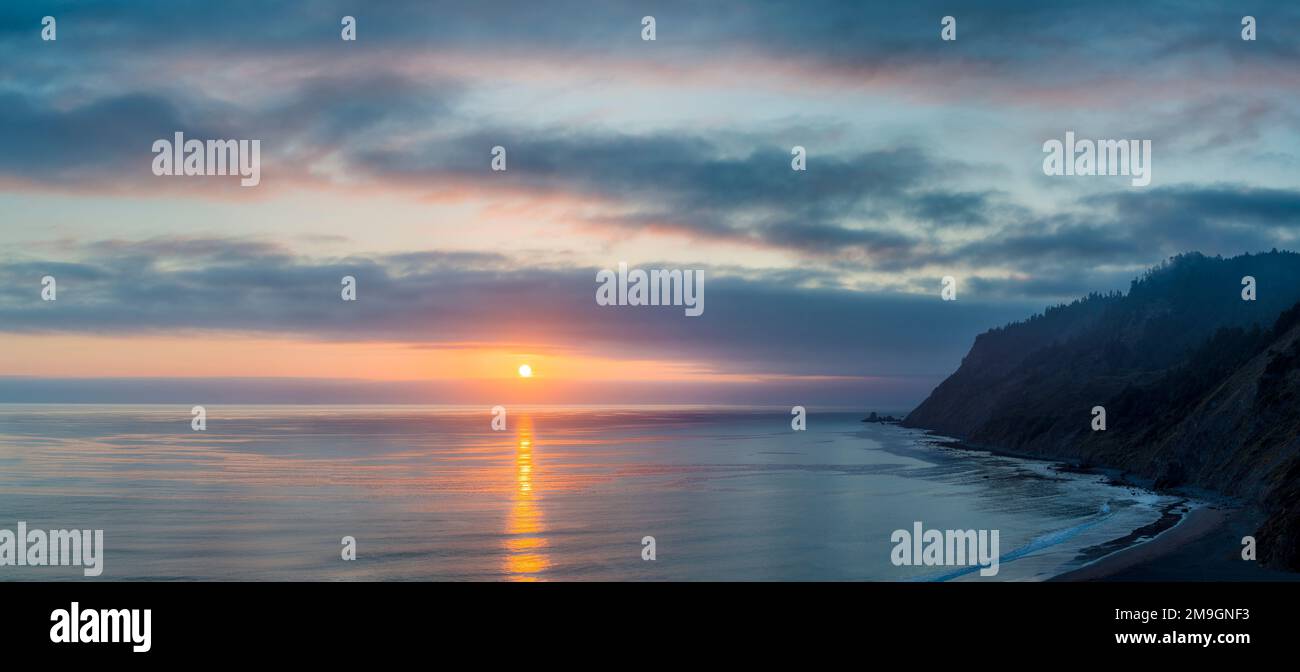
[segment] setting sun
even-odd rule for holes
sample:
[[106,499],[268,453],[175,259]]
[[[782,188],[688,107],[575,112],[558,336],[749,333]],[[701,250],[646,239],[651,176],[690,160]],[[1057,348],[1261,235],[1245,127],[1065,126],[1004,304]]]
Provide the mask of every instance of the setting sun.
[[519,376],[524,378],[528,378],[532,376],[532,370],[530,365],[526,364],[519,365],[518,372]]

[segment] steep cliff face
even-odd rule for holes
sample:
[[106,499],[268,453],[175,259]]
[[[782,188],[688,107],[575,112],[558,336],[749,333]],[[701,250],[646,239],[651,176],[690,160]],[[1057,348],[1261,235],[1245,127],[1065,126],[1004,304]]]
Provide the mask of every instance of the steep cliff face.
[[[1258,503],[1272,514],[1259,533],[1261,560],[1300,571],[1300,359],[1300,255],[1279,252],[1222,259],[1193,254],[1177,257],[1135,280],[1128,294],[1096,295],[980,336],[957,372],[942,383],[904,422],[976,443],[1022,453],[1123,469],[1152,480],[1160,487],[1194,486],[1212,489]],[[1241,277],[1254,276],[1259,288],[1258,301],[1241,300]],[[1091,431],[1092,407],[1106,408],[1107,431]]]

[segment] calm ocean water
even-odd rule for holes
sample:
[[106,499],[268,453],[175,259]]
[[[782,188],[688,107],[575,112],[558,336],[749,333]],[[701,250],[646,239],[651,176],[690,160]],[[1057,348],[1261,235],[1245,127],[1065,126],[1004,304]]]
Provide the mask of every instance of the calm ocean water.
[[[949,578],[941,568],[892,566],[890,533],[920,520],[930,529],[1000,529],[1001,568],[996,580],[1042,579],[1079,566],[1094,548],[1156,520],[1170,498],[1105,484],[1097,477],[1055,473],[1045,464],[939,447],[921,433],[893,426],[859,423],[860,414],[810,413],[807,432],[791,432],[788,409],[543,408],[510,410],[507,432],[492,432],[487,408],[383,407],[208,406],[208,431],[191,432],[189,406],[0,405],[0,530],[25,520],[30,528],[104,529],[106,580],[897,580]],[[0,580],[82,579],[79,567],[0,567]],[[340,538],[357,538],[357,561],[342,561]],[[655,536],[657,560],[641,560],[641,538]],[[969,573],[958,580],[987,580]]]

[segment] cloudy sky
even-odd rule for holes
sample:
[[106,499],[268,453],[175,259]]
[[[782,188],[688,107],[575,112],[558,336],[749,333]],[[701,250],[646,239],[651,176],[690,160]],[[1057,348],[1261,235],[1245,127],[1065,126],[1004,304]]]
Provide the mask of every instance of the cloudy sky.
[[[910,406],[956,367],[977,333],[1092,291],[1122,289],[1145,268],[1181,251],[1224,255],[1296,246],[1300,201],[1300,5],[1287,2],[1044,2],[614,2],[9,2],[0,12],[0,401],[185,400],[477,403],[646,401]],[[690,319],[679,309],[596,306],[595,272],[623,261],[640,268],[705,269],[705,313]],[[152,144],[179,131],[191,138],[261,139],[261,185],[242,189],[234,177],[155,177]],[[1151,185],[1134,188],[1127,177],[1044,176],[1042,143],[1068,131],[1084,138],[1148,139],[1153,147]],[[1241,16],[1249,10],[1258,20],[1258,40],[1241,40]],[[958,278],[958,301],[939,300],[940,277]],[[339,300],[343,275],[358,278],[358,301]],[[807,172],[790,170],[791,146],[807,147]],[[491,147],[507,148],[508,171],[490,171]],[[940,40],[940,19],[957,17],[957,41]],[[40,300],[44,275],[58,279],[57,302]],[[344,15],[357,17],[357,41],[339,39]],[[41,18],[57,19],[57,41],[41,41]],[[640,39],[645,15],[656,17],[656,41]],[[532,364],[536,378],[518,379],[520,363]]]

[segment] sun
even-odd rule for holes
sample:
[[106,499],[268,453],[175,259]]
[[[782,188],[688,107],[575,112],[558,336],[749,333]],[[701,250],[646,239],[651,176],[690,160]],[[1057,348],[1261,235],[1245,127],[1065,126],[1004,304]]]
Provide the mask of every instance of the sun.
[[533,372],[531,366],[527,364],[521,364],[518,369],[518,375],[523,378],[528,378],[532,377]]

